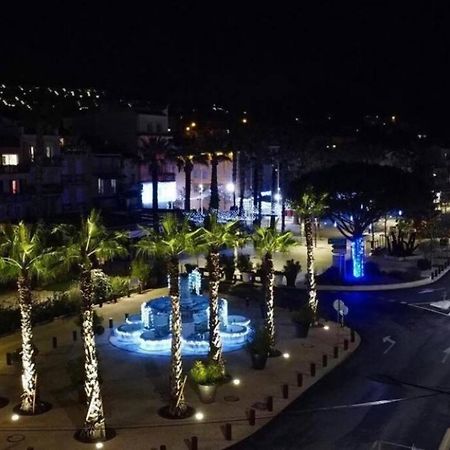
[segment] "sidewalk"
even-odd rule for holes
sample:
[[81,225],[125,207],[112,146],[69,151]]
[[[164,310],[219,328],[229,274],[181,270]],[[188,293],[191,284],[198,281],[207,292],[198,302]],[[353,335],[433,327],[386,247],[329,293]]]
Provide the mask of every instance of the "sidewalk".
[[[104,449],[119,450],[129,449],[138,450],[159,449],[162,444],[169,449],[187,449],[191,436],[197,436],[200,450],[224,448],[252,433],[267,422],[291,401],[355,350],[359,343],[359,337],[344,351],[344,339],[350,340],[350,330],[328,323],[330,329],[320,328],[312,329],[307,339],[294,338],[294,330],[288,311],[276,309],[278,349],[289,354],[289,358],[271,358],[263,372],[250,369],[250,358],[245,350],[224,354],[229,372],[241,381],[239,385],[230,383],[219,388],[216,404],[202,405],[189,382],[186,387],[186,401],[204,414],[204,420],[187,419],[180,422],[163,419],[157,415],[158,408],[166,403],[169,358],[132,353],[113,347],[109,342],[109,329],[97,339],[103,382],[102,386],[107,424],[116,429],[118,437],[104,444]],[[94,445],[81,444],[73,439],[73,432],[82,424],[85,407],[77,402],[77,393],[69,388],[69,378],[65,368],[67,361],[81,355],[81,341],[72,342],[73,320],[64,319],[36,327],[35,334],[39,352],[37,364],[40,376],[41,398],[53,403],[53,410],[41,416],[20,418],[19,422],[11,422],[12,408],[19,400],[20,371],[18,366],[6,366],[5,353],[16,349],[20,344],[18,333],[0,339],[0,395],[10,397],[11,403],[0,411],[0,442],[6,443],[15,440],[14,450],[25,450],[29,447],[39,450],[65,449],[70,450],[95,448]],[[166,288],[124,299],[116,304],[108,304],[98,311],[104,316],[106,327],[110,316],[116,326],[123,321],[125,313],[136,313],[143,301],[167,293]],[[255,304],[248,307],[239,299],[228,297],[230,313],[240,312],[256,321],[260,320],[260,310]],[[229,422],[232,428],[232,441],[225,440],[222,427]],[[256,425],[250,427],[247,416],[250,407],[256,410]],[[195,358],[184,357],[184,371],[188,371]],[[267,410],[267,396],[273,396],[273,413]],[[282,384],[287,384],[289,399],[282,399]],[[58,338],[58,349],[52,349],[52,336]],[[311,363],[316,364],[317,374],[311,377]],[[299,373],[303,374],[302,387],[297,386]],[[339,358],[333,358],[335,345],[339,348]],[[323,355],[327,355],[327,367],[323,367]]]

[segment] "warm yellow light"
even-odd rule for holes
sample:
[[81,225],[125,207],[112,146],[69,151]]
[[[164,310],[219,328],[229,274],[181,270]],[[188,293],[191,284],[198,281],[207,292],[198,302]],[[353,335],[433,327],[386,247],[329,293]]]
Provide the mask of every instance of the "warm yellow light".
[[325,329],[323,330],[328,330],[331,328],[327,325],[326,324],[323,328]]
[[282,354],[283,358],[288,359],[290,358],[290,354],[287,352],[286,352]]
[[186,128],[186,131],[190,131],[190,127],[188,125]]
[[195,417],[196,420],[200,421],[204,419],[204,415],[203,413],[199,411],[199,412],[196,413],[194,417]]
[[232,380],[234,381],[232,381],[235,386],[240,385],[240,379],[236,378],[234,379]]
[[190,126],[193,128],[196,127],[196,122],[192,122]]
[[245,123],[243,124],[247,123],[247,118],[242,118],[242,123]]
[[14,421],[18,421],[20,417],[18,414],[14,414],[11,416],[11,420]]
[[104,444],[101,442],[97,442],[95,446],[97,450],[98,449],[102,449],[104,448]]

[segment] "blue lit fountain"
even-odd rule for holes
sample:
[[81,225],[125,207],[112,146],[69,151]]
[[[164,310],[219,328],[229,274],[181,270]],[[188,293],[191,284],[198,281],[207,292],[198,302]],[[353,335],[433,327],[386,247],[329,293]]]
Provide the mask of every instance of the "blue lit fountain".
[[[141,306],[141,313],[128,317],[125,323],[116,328],[109,340],[113,345],[126,350],[157,355],[169,355],[171,347],[171,305],[169,296],[164,296],[145,302]],[[201,276],[196,268],[187,276],[180,277],[180,298],[183,328],[182,335],[182,351],[184,355],[196,355],[207,354],[209,350],[208,336],[209,312],[209,306],[208,297],[200,294]],[[228,315],[228,301],[220,297],[219,302],[219,310],[220,330],[224,351],[229,351],[241,348],[246,344],[250,331],[250,319],[240,315]]]

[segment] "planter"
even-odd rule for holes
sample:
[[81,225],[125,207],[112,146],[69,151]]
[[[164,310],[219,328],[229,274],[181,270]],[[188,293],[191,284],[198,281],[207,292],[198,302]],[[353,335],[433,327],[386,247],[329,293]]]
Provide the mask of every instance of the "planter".
[[284,284],[284,277],[285,277],[284,273],[276,273],[274,276],[274,285],[277,286],[283,286]]
[[253,280],[253,272],[242,272],[242,281],[245,283],[251,283]]
[[263,354],[253,353],[251,353],[252,363],[252,367],[256,370],[262,370],[265,368],[268,356]]
[[309,330],[310,326],[310,323],[304,322],[294,322],[294,324],[296,332],[296,337],[299,338],[306,338],[308,335]]
[[202,403],[213,403],[215,400],[217,388],[217,384],[206,385],[198,384],[197,385],[200,399]]

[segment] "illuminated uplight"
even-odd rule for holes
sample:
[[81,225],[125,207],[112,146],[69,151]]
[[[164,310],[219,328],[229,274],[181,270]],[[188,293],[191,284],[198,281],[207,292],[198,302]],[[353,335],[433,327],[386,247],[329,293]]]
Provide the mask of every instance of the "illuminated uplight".
[[236,386],[240,385],[240,381],[241,383],[240,379],[236,378],[234,379],[233,379],[232,383]]
[[20,417],[18,414],[14,414],[11,416],[11,420],[14,421],[18,421]]
[[104,448],[104,444],[101,442],[97,442],[95,446],[96,449],[100,449]]
[[286,352],[282,354],[283,358],[288,359],[290,358],[290,354],[287,352]]
[[197,123],[196,125],[196,122],[192,122],[190,126],[192,128],[196,127]]
[[186,129],[186,131],[190,131],[190,127],[188,126],[184,129]]
[[282,197],[280,193],[276,193],[275,195],[274,193],[274,200],[278,202],[281,201]]
[[330,329],[329,325],[324,325],[323,329],[324,327],[324,330],[329,330]]
[[199,412],[196,413],[194,417],[195,417],[196,420],[201,421],[204,419],[204,413],[199,411]]
[[231,193],[235,191],[235,188],[234,183],[231,182],[226,184],[226,188],[227,192]]
[[352,242],[351,246],[352,264],[353,268],[352,272],[354,278],[362,278],[364,275],[364,237],[358,237]]
[[247,123],[247,118],[242,118],[242,123],[245,123],[243,124]]

